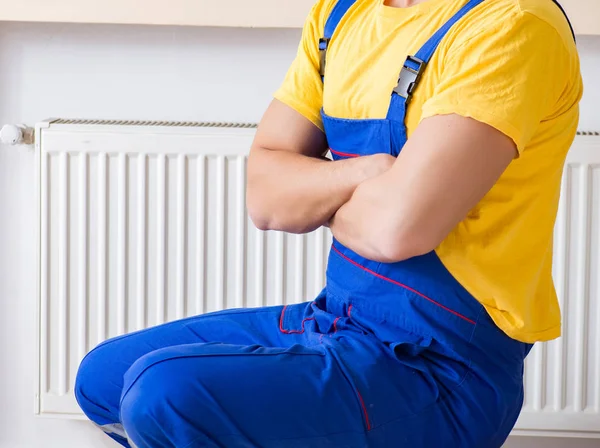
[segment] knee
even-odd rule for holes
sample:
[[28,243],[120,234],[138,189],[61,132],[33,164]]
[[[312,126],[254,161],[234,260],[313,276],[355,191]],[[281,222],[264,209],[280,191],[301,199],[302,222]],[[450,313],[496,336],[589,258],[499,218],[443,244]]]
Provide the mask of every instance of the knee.
[[[160,440],[161,445],[173,445],[175,440],[178,436],[169,432],[169,428],[175,427],[180,416],[185,414],[186,402],[191,391],[187,391],[183,378],[186,374],[172,365],[178,364],[176,360],[170,360],[156,361],[153,353],[139,359],[125,375],[125,382],[120,403],[120,419],[127,434],[135,443],[143,446],[155,444]],[[201,412],[199,405],[195,412]]]
[[115,360],[115,355],[114,350],[110,342],[105,342],[88,353],[81,362],[78,369],[75,381],[74,392],[75,397],[81,409],[94,422],[99,413],[104,414],[102,411],[107,411],[109,406],[107,402],[110,397],[115,395],[115,390],[106,390],[117,387],[111,380],[110,375],[108,371]]
[[153,373],[146,371],[134,380],[132,382],[126,381],[124,389],[120,401],[120,417],[123,425],[128,434],[133,435],[148,431],[149,428],[159,420],[158,416],[163,412],[162,407],[166,398],[164,390],[165,384],[161,384],[150,377],[145,375],[145,373]]

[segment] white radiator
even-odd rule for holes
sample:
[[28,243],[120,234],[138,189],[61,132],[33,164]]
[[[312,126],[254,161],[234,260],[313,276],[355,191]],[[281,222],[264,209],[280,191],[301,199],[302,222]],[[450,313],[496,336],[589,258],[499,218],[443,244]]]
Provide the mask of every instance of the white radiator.
[[[205,125],[200,124],[97,122],[58,120],[38,125],[36,146],[39,156],[40,261],[39,266],[39,370],[35,410],[42,415],[76,418],[82,417],[72,394],[77,365],[86,352],[107,338],[182,317],[225,308],[293,303],[313,299],[324,285],[325,264],[331,238],[323,229],[303,237],[259,232],[248,219],[245,209],[245,161],[254,133],[254,128]],[[565,177],[556,242],[556,278],[565,314],[565,338],[535,348],[527,365],[525,408],[516,432],[527,433],[585,434],[600,437],[600,309],[600,137],[579,136],[571,153]]]
[[260,232],[250,223],[245,210],[245,181],[246,159],[255,129],[165,124],[146,125],[119,123],[114,125],[57,121],[39,126],[37,142],[40,159],[40,364],[37,403],[39,414],[78,417],[79,410],[72,393],[77,366],[86,352],[107,338],[187,316],[227,308],[299,302],[314,298],[323,287],[326,258],[331,240],[323,230],[304,237]]
[[573,436],[600,437],[600,134],[582,133],[577,137],[568,157],[563,177],[561,199],[555,232],[554,255],[554,277],[563,313],[563,337],[555,341],[535,346],[526,364],[526,395],[524,408],[517,427],[516,433]]

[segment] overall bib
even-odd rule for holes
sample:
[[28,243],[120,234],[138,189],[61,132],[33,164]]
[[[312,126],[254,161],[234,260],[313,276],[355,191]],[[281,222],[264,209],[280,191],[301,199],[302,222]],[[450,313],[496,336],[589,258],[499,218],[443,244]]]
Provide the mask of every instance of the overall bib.
[[[122,446],[145,448],[175,447],[360,448],[432,447],[493,448],[502,446],[518,418],[523,400],[523,364],[531,346],[511,339],[494,324],[482,305],[453,278],[434,252],[399,263],[385,264],[367,260],[334,240],[329,257],[326,289],[313,301],[296,305],[225,311],[198,316],[115,338],[101,344],[81,362],[74,393],[85,414]],[[453,25],[484,0],[471,0],[405,64],[393,93],[387,119],[347,120],[323,115],[325,130],[334,160],[378,153],[398,154],[406,141],[405,117],[408,100],[439,43]],[[323,70],[328,44],[339,22],[356,0],[340,0],[333,10],[320,43]]]

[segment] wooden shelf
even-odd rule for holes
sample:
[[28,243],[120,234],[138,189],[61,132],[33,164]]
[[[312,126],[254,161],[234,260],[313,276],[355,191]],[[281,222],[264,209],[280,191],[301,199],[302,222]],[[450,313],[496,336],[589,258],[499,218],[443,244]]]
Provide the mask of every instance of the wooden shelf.
[[0,21],[54,22],[79,23],[132,24],[234,27],[288,28],[300,28],[313,3],[313,0],[140,0],[10,0],[0,10]]
[[[0,9],[0,21],[52,22],[167,25],[235,27],[285,28],[299,28],[315,0],[230,0],[226,2],[221,0],[11,0]],[[600,0],[561,0],[563,5],[569,14],[578,34],[600,35]]]

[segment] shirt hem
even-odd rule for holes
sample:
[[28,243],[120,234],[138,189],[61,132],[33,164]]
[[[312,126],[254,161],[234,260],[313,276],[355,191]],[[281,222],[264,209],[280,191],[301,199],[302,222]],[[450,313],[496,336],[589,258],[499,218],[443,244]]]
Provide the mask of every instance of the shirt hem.
[[520,330],[510,325],[503,319],[499,316],[500,312],[496,309],[482,303],[482,304],[496,325],[510,337],[521,342],[532,344],[538,342],[547,342],[559,338],[561,335],[561,323],[550,328],[537,332],[533,332]]
[[290,95],[280,90],[274,94],[274,98],[290,107],[310,121],[317,127],[324,132],[324,128],[320,114],[316,114],[311,110],[299,101]]

